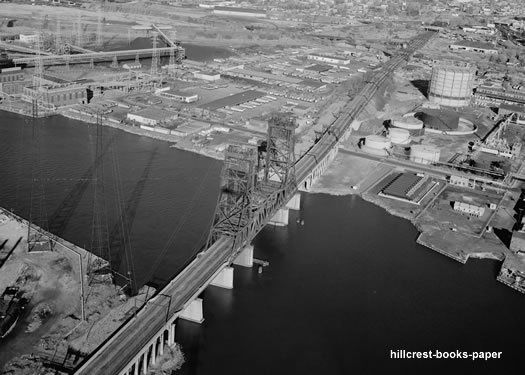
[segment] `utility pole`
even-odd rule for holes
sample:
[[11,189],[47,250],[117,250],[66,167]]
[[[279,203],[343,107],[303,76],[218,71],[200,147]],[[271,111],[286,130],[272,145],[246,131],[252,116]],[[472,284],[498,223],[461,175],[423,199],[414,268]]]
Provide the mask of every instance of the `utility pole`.
[[57,17],[56,23],[55,42],[55,49],[56,53],[61,53],[62,51],[62,42],[61,27],[61,23],[60,18]]
[[152,45],[153,50],[152,52],[151,67],[150,74],[152,78],[157,76],[158,74],[158,65],[159,61],[157,48],[157,44],[158,40],[157,41],[158,34],[155,30],[152,33],[152,38],[153,38],[152,42],[153,46]]
[[101,7],[99,7],[97,17],[97,28],[96,41],[96,45],[97,47],[101,47],[103,43],[102,38],[102,16]]
[[81,15],[82,14],[78,13],[76,32],[76,45],[80,47],[82,47],[83,43],[83,33],[82,26]]

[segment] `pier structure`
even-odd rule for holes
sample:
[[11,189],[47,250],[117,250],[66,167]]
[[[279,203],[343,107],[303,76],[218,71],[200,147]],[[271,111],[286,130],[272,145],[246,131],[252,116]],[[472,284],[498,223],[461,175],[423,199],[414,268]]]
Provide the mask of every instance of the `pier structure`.
[[232,289],[234,280],[234,265],[251,267],[254,262],[251,241],[262,228],[273,221],[287,222],[287,211],[279,211],[299,207],[300,199],[297,195],[299,188],[307,190],[326,168],[337,152],[339,144],[354,121],[394,71],[408,60],[412,53],[425,44],[435,33],[427,32],[415,37],[403,52],[395,56],[373,75],[358,95],[344,109],[336,121],[324,131],[316,143],[299,159],[295,161],[288,148],[293,144],[293,122],[282,118],[269,127],[266,150],[258,150],[257,161],[253,150],[248,146],[235,146],[228,148],[223,173],[221,177],[221,192],[209,238],[205,247],[186,267],[107,340],[81,363],[74,373],[78,375],[96,374],[105,375],[134,375],[147,374],[151,365],[155,364],[165,345],[172,345],[176,320],[183,319],[198,323],[203,321],[203,301],[199,296],[209,285]]

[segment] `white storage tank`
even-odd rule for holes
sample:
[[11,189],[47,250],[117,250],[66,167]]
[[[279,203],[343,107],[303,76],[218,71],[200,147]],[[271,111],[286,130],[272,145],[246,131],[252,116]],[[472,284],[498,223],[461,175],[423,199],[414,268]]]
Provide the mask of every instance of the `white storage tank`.
[[440,150],[434,146],[426,145],[413,145],[410,150],[410,160],[418,163],[427,164],[435,163],[439,161],[440,155]]
[[391,141],[387,138],[383,136],[377,135],[370,135],[365,137],[365,146],[372,149],[380,150],[384,150],[391,147]]
[[410,130],[420,130],[423,128],[424,122],[416,118],[415,118],[412,113],[411,115],[406,115],[399,119],[396,119],[392,120],[392,125],[397,128],[405,129]]
[[472,94],[475,74],[475,68],[471,66],[453,66],[437,65],[432,69],[432,73],[429,91],[429,101],[441,105],[453,107],[463,107],[468,105]]
[[410,132],[406,129],[391,127],[388,132],[388,137],[393,144],[397,144],[404,145],[409,143],[410,141]]

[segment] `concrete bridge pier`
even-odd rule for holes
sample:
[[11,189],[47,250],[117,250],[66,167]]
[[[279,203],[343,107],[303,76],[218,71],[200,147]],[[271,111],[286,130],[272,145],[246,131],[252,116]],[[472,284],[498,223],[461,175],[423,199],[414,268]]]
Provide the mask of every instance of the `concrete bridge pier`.
[[175,344],[175,317],[170,320],[158,333],[141,351],[128,365],[119,375],[146,375],[150,369],[150,366],[154,366],[157,362],[157,359],[164,354],[165,345],[172,346]]
[[254,247],[251,245],[247,245],[239,254],[232,263],[235,265],[252,268],[253,264],[253,255]]
[[278,210],[276,214],[271,219],[268,224],[278,226],[287,226],[289,221],[289,209],[285,207]]
[[233,267],[229,266],[224,268],[213,278],[213,279],[210,284],[211,285],[227,289],[233,289],[233,285],[234,271]]
[[204,321],[202,303],[203,300],[200,298],[196,298],[187,305],[181,313],[179,317],[186,320],[200,324]]
[[288,203],[287,202],[286,208],[293,210],[300,210],[301,199],[301,195],[299,192],[292,197]]

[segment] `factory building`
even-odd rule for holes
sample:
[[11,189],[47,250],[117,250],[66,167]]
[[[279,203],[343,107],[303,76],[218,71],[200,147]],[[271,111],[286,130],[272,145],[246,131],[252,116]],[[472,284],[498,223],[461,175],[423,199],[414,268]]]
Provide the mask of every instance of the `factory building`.
[[473,52],[489,54],[498,54],[498,49],[491,44],[487,43],[482,43],[467,41],[461,41],[463,42],[454,43],[448,46],[451,50]]
[[479,217],[483,216],[485,209],[484,207],[477,206],[469,204],[463,202],[455,201],[453,205],[453,209],[458,212],[466,214],[470,216]]
[[13,67],[11,68],[5,68],[0,70],[0,92],[10,95],[19,95],[22,93],[23,87],[28,85],[30,83],[25,80],[25,75],[20,67]]
[[53,86],[45,85],[40,87],[40,89],[34,86],[24,87],[22,93],[22,100],[30,102],[35,98],[38,97],[40,102],[45,107],[53,109],[66,106],[78,104],[87,104],[87,91],[85,87],[77,85]]
[[474,180],[464,177],[460,176],[452,175],[449,178],[448,182],[452,185],[456,186],[469,188],[474,189],[476,185]]
[[5,68],[0,70],[0,83],[12,82],[24,80],[24,74],[20,67],[14,67],[10,68]]
[[499,107],[503,104],[514,105],[525,105],[525,91],[506,88],[501,85],[495,84],[486,84],[478,86],[474,95],[474,100],[475,104],[483,106]]
[[309,54],[308,56],[307,54],[307,59],[326,63],[330,64],[341,65],[347,65],[351,62],[350,61],[347,57],[343,57],[331,55],[313,54]]
[[462,107],[466,106],[470,103],[470,99],[472,95],[475,73],[475,68],[468,66],[464,67],[454,66],[445,66],[441,65],[433,68],[432,73],[428,97],[430,102],[444,106],[457,107]]
[[33,44],[37,43],[38,39],[38,35],[36,34],[20,34],[19,37],[20,42],[28,44]]
[[127,113],[127,119],[136,123],[149,126],[156,126],[176,119],[179,116],[175,113],[170,112],[157,108],[153,107],[149,107],[133,113]]
[[244,17],[263,18],[267,17],[266,11],[250,8],[231,7],[221,6],[215,6],[213,10],[213,14],[227,16]]
[[217,72],[197,71],[195,72],[193,72],[193,76],[198,79],[200,79],[208,81],[216,81],[220,79],[221,77],[219,73]]
[[156,94],[162,97],[163,97],[181,102],[188,103],[196,102],[199,98],[198,94],[194,94],[174,89],[167,87],[168,88],[161,89],[156,91]]

